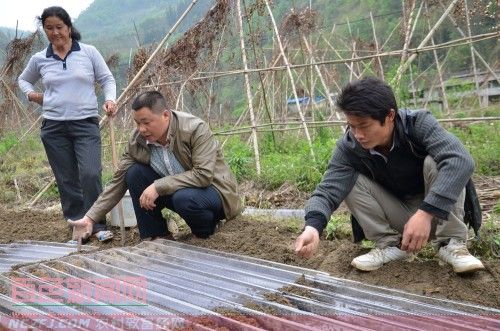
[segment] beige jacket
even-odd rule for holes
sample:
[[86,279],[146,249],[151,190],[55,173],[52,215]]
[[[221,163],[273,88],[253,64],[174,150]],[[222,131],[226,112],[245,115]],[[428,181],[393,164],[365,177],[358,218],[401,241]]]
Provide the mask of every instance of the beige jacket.
[[[172,111],[169,130],[170,148],[180,163],[186,171],[177,175],[163,177],[156,180],[155,185],[159,195],[170,195],[182,188],[189,187],[207,187],[212,184],[220,194],[226,219],[232,219],[241,213],[243,206],[237,190],[237,183],[235,178],[223,158],[222,152],[218,142],[214,137],[208,125],[200,119],[187,113]],[[150,150],[145,140],[135,129],[129,141],[127,149],[123,155],[118,168],[110,182],[86,215],[94,220],[101,220],[119,202],[126,192],[127,188],[125,180],[125,175],[129,167],[136,162],[149,165],[150,157]]]

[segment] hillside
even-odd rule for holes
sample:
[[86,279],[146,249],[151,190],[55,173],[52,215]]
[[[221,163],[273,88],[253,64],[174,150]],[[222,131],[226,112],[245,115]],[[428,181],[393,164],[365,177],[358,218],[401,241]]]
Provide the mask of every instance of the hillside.
[[[191,2],[190,0],[150,0],[146,1],[136,0],[95,0],[90,6],[79,15],[74,24],[82,34],[82,41],[93,44],[105,54],[117,52],[128,55],[130,48],[136,49],[139,45],[144,46],[161,40],[178,18]],[[214,2],[213,0],[204,0],[197,3],[176,32],[181,33],[202,17]]]

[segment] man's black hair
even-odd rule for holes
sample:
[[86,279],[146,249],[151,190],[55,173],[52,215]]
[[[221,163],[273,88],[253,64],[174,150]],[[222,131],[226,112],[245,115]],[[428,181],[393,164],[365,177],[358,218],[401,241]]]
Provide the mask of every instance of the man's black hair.
[[161,113],[167,109],[166,100],[160,92],[156,91],[148,91],[142,93],[136,97],[132,104],[132,110],[136,111],[144,107],[149,108],[152,112],[157,113]]
[[393,92],[390,86],[380,79],[375,77],[367,77],[362,79],[350,82],[342,91],[336,102],[338,108],[347,115],[351,115],[363,117],[370,117],[378,121],[382,124],[392,108],[396,113],[398,110],[397,103]]

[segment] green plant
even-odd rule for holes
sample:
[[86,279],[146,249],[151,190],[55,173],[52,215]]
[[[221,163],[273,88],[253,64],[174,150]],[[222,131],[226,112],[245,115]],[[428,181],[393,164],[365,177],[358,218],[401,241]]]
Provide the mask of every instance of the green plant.
[[9,133],[0,138],[0,156],[8,152],[12,147],[18,143],[18,139],[16,135],[13,133]]
[[244,143],[237,137],[233,137],[227,141],[227,143],[225,146],[225,158],[229,165],[232,171],[238,180],[248,179],[252,175],[254,167],[252,163],[254,159],[253,160],[252,150],[250,146]]
[[347,213],[335,213],[330,219],[325,229],[326,235],[326,239],[332,240],[335,239],[339,239],[346,238],[350,237],[351,232],[350,219],[350,215]]
[[365,239],[361,241],[361,247],[365,249],[372,249],[376,247],[374,242],[370,240]]
[[500,203],[497,203],[494,207],[491,213],[487,219],[483,220],[483,224],[480,230],[479,234],[479,238],[475,238],[470,241],[469,248],[472,254],[473,254],[484,259],[489,259],[500,258]]
[[459,126],[451,128],[449,130],[460,139],[468,149],[475,161],[476,166],[475,173],[483,175],[500,175],[500,137],[497,133],[500,129],[500,122],[496,121],[489,123],[474,123],[467,126]]

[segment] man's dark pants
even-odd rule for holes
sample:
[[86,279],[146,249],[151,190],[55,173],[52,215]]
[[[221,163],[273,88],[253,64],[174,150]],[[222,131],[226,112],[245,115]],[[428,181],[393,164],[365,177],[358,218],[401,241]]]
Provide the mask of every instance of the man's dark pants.
[[[96,200],[102,191],[101,172],[101,142],[98,118],[93,117],[80,120],[64,121],[59,121],[44,119],[41,128],[41,137],[48,159],[56,180],[61,202],[64,218],[75,220],[82,218]],[[105,219],[94,225],[93,233],[106,229]]]
[[126,176],[126,182],[132,200],[141,238],[161,236],[166,236],[168,233],[166,221],[162,216],[161,210],[166,207],[180,215],[186,222],[195,236],[202,238],[206,238],[214,233],[217,223],[221,220],[225,218],[221,199],[219,194],[213,185],[203,188],[192,187],[179,189],[171,195],[158,197],[155,202],[156,206],[153,210],[146,210],[140,206],[139,199],[144,190],[157,179],[162,177],[149,166],[142,164],[136,163],[128,169]]

